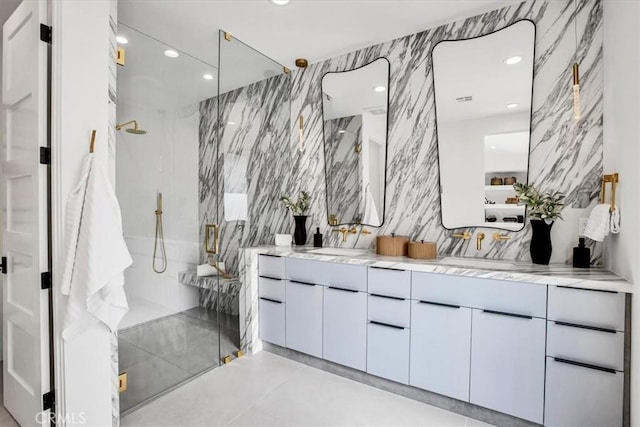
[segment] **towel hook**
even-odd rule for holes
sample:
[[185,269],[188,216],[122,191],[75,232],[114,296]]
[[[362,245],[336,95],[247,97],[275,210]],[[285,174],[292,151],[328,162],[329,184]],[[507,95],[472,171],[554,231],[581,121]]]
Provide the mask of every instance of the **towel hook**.
[[605,203],[606,197],[606,184],[609,183],[611,184],[611,197],[610,212],[613,212],[616,208],[616,185],[619,181],[619,175],[617,172],[612,174],[605,174],[602,179],[601,184],[601,203]]
[[95,141],[96,135],[96,131],[95,129],[91,131],[90,148],[90,153],[94,153]]

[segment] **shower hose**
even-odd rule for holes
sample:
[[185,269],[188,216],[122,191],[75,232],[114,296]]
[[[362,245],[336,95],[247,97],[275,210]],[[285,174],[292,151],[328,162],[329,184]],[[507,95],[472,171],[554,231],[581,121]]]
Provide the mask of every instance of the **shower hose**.
[[[153,271],[159,274],[166,272],[167,267],[167,259],[163,233],[162,216],[162,193],[158,193],[157,204],[157,208],[155,212],[156,219],[154,247],[152,265]],[[156,267],[156,261],[158,249],[160,245],[160,268]]]

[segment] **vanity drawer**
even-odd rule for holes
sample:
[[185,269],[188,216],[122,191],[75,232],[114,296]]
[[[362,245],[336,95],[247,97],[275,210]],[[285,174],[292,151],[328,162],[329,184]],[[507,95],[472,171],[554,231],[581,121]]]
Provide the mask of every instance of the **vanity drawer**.
[[615,371],[608,371],[586,365],[581,365],[571,361],[558,358],[547,357],[546,370],[546,385],[544,419],[544,425],[550,427],[578,426],[583,427],[623,426],[624,379],[623,374]]
[[263,277],[259,277],[259,290],[258,288],[259,297],[277,301],[281,302],[285,301],[285,280],[274,279]]
[[278,279],[285,279],[285,263],[283,258],[279,256],[269,255],[259,255],[259,261],[258,266],[259,276],[263,276]]
[[327,262],[321,262],[323,279],[322,284],[329,286],[345,289],[354,290],[363,292],[367,292],[367,268],[366,266]]
[[403,300],[372,295],[368,295],[368,320],[405,328],[409,328],[410,324],[410,300]]
[[412,272],[412,291],[411,298],[420,301],[438,303],[525,315],[542,318],[546,318],[546,286],[537,284],[504,281],[488,279],[471,278],[458,276],[416,272]]
[[547,327],[547,356],[562,358],[613,369],[620,371],[624,371],[624,333],[616,331],[605,331],[589,329],[575,325],[561,323],[548,320]]
[[410,298],[411,284],[411,273],[408,271],[375,267],[369,267],[368,274],[368,292],[372,294],[376,294],[407,299]]
[[625,311],[625,294],[612,292],[561,287],[557,286],[549,286],[548,319],[577,324],[624,331]]
[[289,280],[313,284],[324,284],[324,269],[326,269],[326,264],[315,260],[292,258],[285,258],[286,275]]

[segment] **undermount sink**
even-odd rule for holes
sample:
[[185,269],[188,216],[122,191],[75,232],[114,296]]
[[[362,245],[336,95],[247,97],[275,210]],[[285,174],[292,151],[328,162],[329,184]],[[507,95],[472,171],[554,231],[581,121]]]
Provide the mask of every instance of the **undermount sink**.
[[517,267],[514,263],[503,261],[495,261],[480,259],[461,258],[451,257],[441,259],[437,263],[448,265],[463,267],[476,268],[494,270],[511,270]]
[[321,248],[308,251],[308,253],[313,254],[325,255],[348,256],[358,256],[366,254],[368,251],[365,249],[350,249],[344,248],[324,247],[326,248]]

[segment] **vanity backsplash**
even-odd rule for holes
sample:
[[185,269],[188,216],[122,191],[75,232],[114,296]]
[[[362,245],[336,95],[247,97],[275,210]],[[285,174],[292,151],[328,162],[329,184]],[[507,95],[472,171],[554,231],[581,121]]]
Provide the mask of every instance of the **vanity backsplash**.
[[[487,243],[478,253],[474,237],[466,241],[449,238],[450,232],[441,225],[438,163],[431,50],[441,40],[469,38],[492,32],[522,19],[532,20],[536,24],[533,106],[529,181],[546,190],[558,190],[567,194],[567,207],[563,213],[565,220],[556,222],[552,232],[554,247],[552,262],[567,262],[571,257],[571,249],[577,241],[578,218],[586,216],[586,209],[597,202],[603,159],[602,107],[603,91],[602,68],[602,3],[594,0],[577,1],[578,60],[580,64],[582,117],[578,122],[572,119],[571,67],[575,52],[575,12],[572,1],[528,1],[367,48],[311,65],[303,70],[294,70],[292,83],[290,149],[293,154],[293,183],[313,196],[309,226],[319,225],[325,237],[325,246],[373,247],[376,235],[395,233],[438,243],[440,255],[477,256],[496,259],[529,260],[530,225],[519,233],[509,233],[511,240]],[[327,72],[354,69],[380,57],[388,58],[391,66],[385,222],[381,228],[366,227],[372,235],[350,235],[345,244],[327,223],[323,148],[321,78]],[[304,116],[304,153],[297,150],[299,143],[298,116]],[[601,246],[592,247],[593,261],[601,259]],[[474,233],[489,230],[469,229]]]
[[[247,86],[221,95],[224,121],[238,113],[249,125],[241,131],[226,130],[222,137],[222,147],[218,153],[220,184],[217,188],[212,166],[215,158],[214,133],[217,120],[214,99],[201,103],[200,146],[200,226],[214,221],[216,190],[220,213],[222,253],[234,259],[224,259],[232,272],[237,270],[236,248],[272,244],[274,233],[293,233],[293,221],[278,200],[281,193],[293,194],[301,190],[308,191],[312,198],[308,222],[308,245],[312,244],[312,231],[319,227],[324,236],[324,245],[373,249],[376,235],[406,235],[413,239],[437,242],[439,255],[469,256],[508,260],[529,261],[530,224],[518,233],[505,233],[512,239],[499,241],[485,240],[481,252],[476,249],[475,234],[482,231],[489,237],[496,230],[470,229],[473,238],[466,240],[449,238],[452,233],[461,233],[464,229],[446,230],[441,224],[439,177],[431,51],[439,41],[470,38],[498,30],[522,19],[532,20],[536,26],[529,180],[543,191],[557,190],[567,194],[564,221],[556,221],[552,231],[554,263],[568,262],[578,239],[578,219],[587,216],[588,208],[597,203],[603,169],[603,90],[602,59],[603,43],[602,2],[594,0],[577,1],[577,22],[573,2],[531,0],[359,50]],[[325,73],[358,68],[380,57],[388,58],[390,66],[388,122],[387,175],[384,223],[380,228],[366,227],[372,234],[350,234],[346,241],[327,224],[327,212],[321,81]],[[578,37],[578,61],[580,65],[582,118],[577,121],[572,118],[571,67],[574,61],[576,21]],[[228,218],[222,196],[226,193],[246,193],[248,202],[247,220]],[[601,246],[591,246],[592,262],[601,260]],[[234,160],[239,160],[246,173],[238,175]],[[299,126],[301,115],[304,123],[302,151]],[[290,95],[291,109],[284,103]]]

